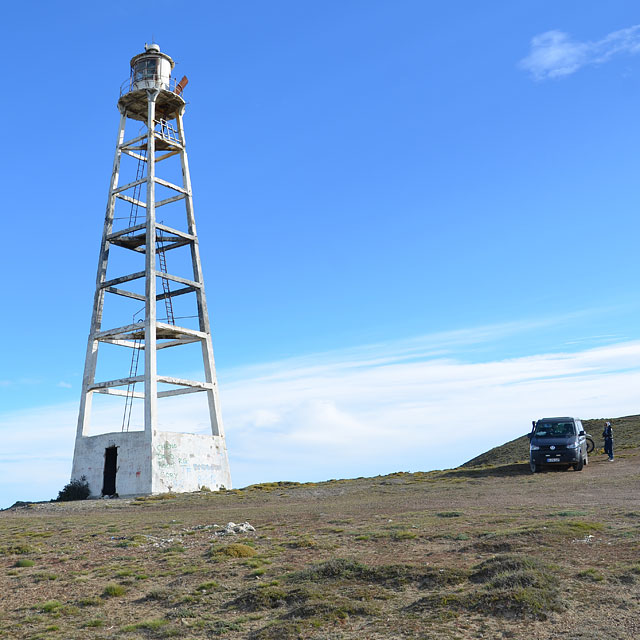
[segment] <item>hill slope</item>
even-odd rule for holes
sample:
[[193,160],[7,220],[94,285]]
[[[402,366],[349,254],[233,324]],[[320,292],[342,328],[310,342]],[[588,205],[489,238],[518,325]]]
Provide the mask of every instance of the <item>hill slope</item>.
[[[640,504],[639,449],[624,449],[612,466],[599,454],[584,471],[530,474],[526,464],[460,469],[310,484],[274,483],[233,491],[23,506],[0,513],[0,638],[135,640],[176,637],[194,640],[213,638],[258,640],[319,639],[397,640],[403,638],[524,638],[536,640],[560,637],[631,639],[640,635]],[[248,520],[256,531],[219,536],[220,525]]]
[[[598,448],[603,446],[601,434],[606,420],[611,422],[614,432],[614,441],[616,450],[640,446],[640,415],[623,417],[615,418],[587,419],[582,421],[587,433],[591,434]],[[529,452],[529,441],[526,434],[520,437],[488,451],[464,463],[461,467],[474,467],[486,465],[498,465],[509,464],[528,460]]]

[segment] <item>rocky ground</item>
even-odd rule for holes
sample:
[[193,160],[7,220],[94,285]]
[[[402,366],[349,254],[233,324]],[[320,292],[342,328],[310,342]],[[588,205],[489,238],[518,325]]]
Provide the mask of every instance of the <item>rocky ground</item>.
[[[640,450],[630,447],[619,451],[614,464],[598,453],[583,471],[554,471],[532,475],[522,463],[309,484],[265,484],[234,491],[21,506],[0,513],[0,638],[94,639],[185,638],[271,639],[514,638],[640,638]],[[255,531],[224,533],[227,523],[251,523]]]

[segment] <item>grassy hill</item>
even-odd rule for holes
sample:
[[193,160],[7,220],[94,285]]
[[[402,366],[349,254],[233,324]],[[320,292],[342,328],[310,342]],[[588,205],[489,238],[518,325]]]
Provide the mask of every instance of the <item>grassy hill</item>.
[[[161,638],[249,640],[360,640],[518,638],[545,640],[551,637],[632,639],[640,636],[640,512],[638,474],[640,449],[623,449],[612,466],[601,453],[582,471],[530,474],[526,464],[510,464],[317,483],[269,483],[232,491],[27,505],[0,512],[0,638],[10,640],[143,640]],[[256,530],[238,534],[219,535],[227,523],[249,521]]]
[[[582,420],[586,432],[592,435],[597,447],[602,447],[603,443],[601,435],[606,420],[610,421],[614,431],[614,444],[615,450],[625,449],[631,447],[636,447],[640,445],[640,415],[623,417],[592,419]],[[484,453],[463,464],[462,467],[476,467],[486,465],[504,465],[528,460],[529,452],[529,441],[526,434],[522,436]]]

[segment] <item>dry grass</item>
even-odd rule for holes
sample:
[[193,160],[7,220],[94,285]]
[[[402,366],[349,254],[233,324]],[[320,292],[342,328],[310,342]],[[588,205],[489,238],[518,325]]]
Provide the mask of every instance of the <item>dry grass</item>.
[[[0,639],[140,640],[150,638],[300,639],[503,638],[546,639],[551,636],[624,639],[640,637],[640,508],[638,490],[640,451],[628,448],[610,465],[599,455],[581,472],[551,472],[533,476],[519,464],[333,481],[318,484],[270,483],[239,490],[119,500],[25,506],[0,513],[0,588],[3,594]],[[219,537],[210,525],[249,520],[257,532],[239,537]]]

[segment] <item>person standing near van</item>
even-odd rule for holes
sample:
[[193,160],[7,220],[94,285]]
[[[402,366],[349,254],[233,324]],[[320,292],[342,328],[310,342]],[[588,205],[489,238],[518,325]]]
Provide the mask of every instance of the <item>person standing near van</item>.
[[609,457],[609,461],[614,461],[613,450],[613,434],[611,424],[608,420],[605,424],[605,427],[602,434],[604,439],[604,451]]

